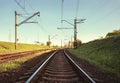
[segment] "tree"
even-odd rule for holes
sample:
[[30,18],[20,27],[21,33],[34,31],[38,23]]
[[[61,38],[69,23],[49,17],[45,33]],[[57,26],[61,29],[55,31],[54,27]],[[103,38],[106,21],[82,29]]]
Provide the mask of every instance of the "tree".
[[82,44],[82,41],[79,39],[76,40],[78,41],[73,42],[74,48],[76,48]]
[[51,41],[47,41],[47,46],[49,46],[49,48],[52,42]]
[[77,46],[80,46],[82,43],[82,41],[78,39],[77,40]]
[[115,30],[112,32],[107,33],[106,37],[111,37],[115,36],[120,35],[120,28],[119,30]]

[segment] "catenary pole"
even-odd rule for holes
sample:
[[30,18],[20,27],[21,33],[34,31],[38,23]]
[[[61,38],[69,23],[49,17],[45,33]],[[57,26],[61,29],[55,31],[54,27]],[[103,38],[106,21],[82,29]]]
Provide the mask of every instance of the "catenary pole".
[[[35,13],[31,16],[19,23],[17,22],[18,20],[18,15],[21,15],[19,14],[15,11],[15,50],[17,50],[17,46],[18,36],[18,26],[22,25],[22,24],[27,22],[28,20],[37,15],[39,16],[41,16],[39,14],[41,13],[39,12],[38,12]],[[34,23],[33,21],[32,23]]]
[[18,15],[16,11],[15,12],[15,51],[17,48],[17,40],[18,42],[17,33],[18,35],[17,31],[18,27],[17,22],[18,18],[17,17]]

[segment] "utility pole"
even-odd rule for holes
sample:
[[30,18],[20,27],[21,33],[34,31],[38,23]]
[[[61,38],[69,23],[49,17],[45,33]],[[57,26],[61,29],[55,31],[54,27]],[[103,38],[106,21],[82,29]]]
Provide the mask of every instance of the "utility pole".
[[17,48],[17,40],[18,42],[17,36],[18,32],[17,34],[18,24],[17,26],[18,23],[17,22],[18,18],[17,17],[18,15],[16,11],[15,12],[15,51]]
[[61,49],[62,47],[62,38],[61,40]]
[[48,35],[48,40],[50,43],[50,35]]
[[50,35],[48,35],[48,40],[47,44],[49,47],[50,48],[51,43],[50,39]]
[[72,42],[72,35],[71,38],[71,49],[73,47]]
[[74,21],[74,24],[71,23],[66,20],[61,20],[65,22],[66,22],[71,25],[75,27],[73,28],[56,28],[59,29],[74,29],[74,46],[73,44],[74,48],[77,48],[77,24],[80,23],[85,23],[83,21],[87,19],[76,19],[75,17]]
[[19,23],[17,22],[18,20],[18,15],[21,15],[19,14],[15,11],[15,50],[17,50],[17,46],[18,36],[17,38],[18,32],[18,26],[19,26],[24,23],[37,23],[35,22],[27,22],[28,20],[37,15],[39,16],[41,16],[39,14],[41,13],[39,12],[35,13],[31,16]]
[[74,19],[74,48],[77,48],[77,30],[76,26],[77,22],[77,19]]
[[83,21],[87,19],[77,19],[75,17],[74,22],[74,48],[77,48],[77,24],[79,23],[83,23],[85,22]]
[[74,19],[74,48],[76,48],[77,38],[77,33],[76,24],[76,20],[78,19]]

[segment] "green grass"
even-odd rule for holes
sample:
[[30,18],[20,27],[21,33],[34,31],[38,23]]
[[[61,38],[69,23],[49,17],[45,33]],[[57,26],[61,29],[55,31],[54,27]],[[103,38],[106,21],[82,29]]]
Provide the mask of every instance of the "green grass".
[[28,60],[33,58],[37,56],[39,56],[43,53],[48,51],[43,51],[45,52],[42,52],[35,54],[27,56],[22,57],[14,60],[9,60],[8,62],[0,63],[0,72],[4,72],[7,71],[18,68],[20,65],[21,67],[21,64]]
[[[0,42],[0,52],[1,54],[4,53],[17,52],[22,51],[35,50],[44,49],[48,49],[49,47],[44,45],[43,47],[43,45],[41,46],[42,45],[28,44],[20,44],[19,42],[17,50],[15,50],[14,45],[14,43],[8,42]],[[30,59],[35,57],[36,56],[37,56],[42,53],[44,52],[40,52],[39,54],[36,54],[22,57],[14,60],[10,60],[7,62],[2,62],[0,59],[0,72],[2,72],[17,68],[17,67],[21,66],[21,64]],[[49,49],[48,51],[50,51]]]
[[8,61],[10,62],[0,64],[0,72],[8,71],[9,70],[16,68],[20,66],[21,65],[14,62]]
[[32,50],[45,49],[49,48],[46,46],[37,45],[33,44],[18,44],[17,50],[15,50],[14,45],[14,43],[6,42],[0,42],[0,53],[4,53],[13,52],[21,51]]
[[120,36],[116,36],[118,37],[113,37],[105,39],[92,41],[88,43],[82,45],[76,49],[70,49],[69,51],[74,54],[78,56],[76,57],[80,57],[80,58],[85,60],[89,62],[89,63],[98,67],[99,68],[100,68],[107,73],[112,75],[113,76],[120,77]]

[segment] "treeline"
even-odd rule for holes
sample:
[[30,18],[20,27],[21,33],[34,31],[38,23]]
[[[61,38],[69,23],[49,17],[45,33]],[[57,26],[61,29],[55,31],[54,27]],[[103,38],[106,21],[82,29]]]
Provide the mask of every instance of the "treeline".
[[119,30],[115,30],[112,32],[110,32],[106,34],[106,38],[110,37],[119,36],[120,36],[120,28]]

